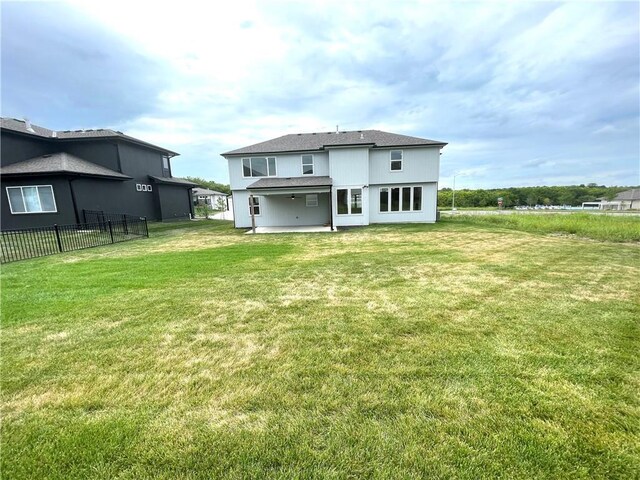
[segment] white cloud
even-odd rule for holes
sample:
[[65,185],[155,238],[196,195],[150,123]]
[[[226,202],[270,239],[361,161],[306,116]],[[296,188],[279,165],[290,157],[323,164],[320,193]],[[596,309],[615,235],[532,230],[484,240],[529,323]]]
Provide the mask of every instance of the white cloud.
[[[184,153],[176,172],[227,180],[226,165],[218,153],[289,133],[341,129],[375,128],[451,142],[443,156],[442,174],[468,170],[469,180],[487,186],[531,180],[521,173],[524,165],[538,169],[547,183],[568,180],[561,168],[579,168],[559,160],[587,152],[616,157],[631,169],[638,152],[638,73],[638,4],[515,2],[460,3],[391,1],[347,2],[234,1],[218,5],[192,1],[172,2],[73,2],[74,7],[127,42],[132,50],[164,66],[165,79],[152,108],[115,125],[127,133]],[[605,175],[604,170],[594,167],[592,175]],[[606,140],[615,132],[616,142]],[[563,156],[552,153],[561,148]]]

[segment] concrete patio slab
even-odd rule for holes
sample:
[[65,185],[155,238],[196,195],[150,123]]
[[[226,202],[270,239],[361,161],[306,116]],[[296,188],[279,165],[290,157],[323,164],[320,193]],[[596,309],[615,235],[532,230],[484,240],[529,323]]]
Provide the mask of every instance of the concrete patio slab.
[[[256,234],[273,233],[308,233],[329,232],[333,232],[329,226],[324,226],[318,225],[316,226],[294,226],[272,227],[256,227]],[[245,234],[254,234],[250,228]]]

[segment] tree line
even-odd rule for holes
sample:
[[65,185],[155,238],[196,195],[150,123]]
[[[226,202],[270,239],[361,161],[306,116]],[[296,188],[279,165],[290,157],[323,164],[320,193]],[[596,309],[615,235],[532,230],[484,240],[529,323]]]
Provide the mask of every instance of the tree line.
[[[503,198],[503,207],[546,205],[564,205],[579,206],[584,202],[595,201],[600,198],[611,200],[620,192],[634,187],[620,187],[616,186],[608,187],[602,185],[588,184],[589,185],[566,186],[515,187],[498,189],[463,189],[455,191],[455,207],[498,207],[498,197]],[[438,207],[452,207],[453,190],[449,188],[444,188],[438,191]]]
[[231,193],[230,186],[231,185],[219,183],[214,181],[204,179],[199,177],[195,177],[187,176],[185,179],[197,184],[204,188],[205,188],[223,193],[229,194]]

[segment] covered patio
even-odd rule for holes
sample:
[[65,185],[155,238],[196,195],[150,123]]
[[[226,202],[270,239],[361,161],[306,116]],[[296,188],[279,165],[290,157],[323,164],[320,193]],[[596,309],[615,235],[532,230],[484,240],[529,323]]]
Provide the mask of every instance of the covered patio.
[[332,231],[334,226],[332,216],[332,179],[327,176],[309,176],[303,177],[262,178],[247,187],[249,198],[252,232],[261,233],[279,233],[295,231]]

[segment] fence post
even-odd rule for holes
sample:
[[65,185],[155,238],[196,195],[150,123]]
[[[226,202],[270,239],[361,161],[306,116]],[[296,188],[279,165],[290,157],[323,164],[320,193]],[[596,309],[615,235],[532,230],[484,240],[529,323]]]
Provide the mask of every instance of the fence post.
[[123,220],[123,224],[124,232],[125,235],[128,235],[128,228],[126,214],[123,214],[122,216]]
[[112,245],[114,242],[113,233],[112,229],[111,220],[108,220],[108,222],[109,231]]
[[58,247],[60,252],[63,252],[63,248],[60,236],[58,224],[54,224],[54,227],[57,241]]
[[146,217],[144,217],[144,223],[145,235],[147,238],[149,237],[147,221]]

